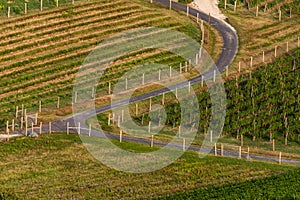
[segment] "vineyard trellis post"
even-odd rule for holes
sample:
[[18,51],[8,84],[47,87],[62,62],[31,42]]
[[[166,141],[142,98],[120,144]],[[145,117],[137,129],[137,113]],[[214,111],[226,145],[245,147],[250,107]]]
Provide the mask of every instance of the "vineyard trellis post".
[[49,125],[49,134],[53,133],[52,132],[52,123],[50,121],[48,127]]
[[27,14],[27,3],[25,1],[24,6],[24,14]]
[[237,4],[237,0],[235,0],[234,3],[234,12],[236,12]]
[[186,6],[186,16],[189,16],[189,6]]
[[43,0],[40,0],[40,11],[43,11]]
[[148,133],[151,133],[151,121],[149,121],[148,128]]
[[217,143],[215,143],[214,146],[214,155],[217,156]]
[[196,16],[197,23],[199,23],[199,13],[197,13]]
[[280,165],[282,162],[282,152],[279,152],[279,158],[278,161]]
[[227,0],[224,0],[224,9],[227,9]]
[[154,144],[154,135],[151,135],[151,139],[150,146],[152,148]]
[[256,17],[258,17],[258,8],[259,8],[257,4],[256,6]]
[[171,11],[172,7],[172,0],[169,0],[169,8]]
[[122,128],[119,132],[119,142],[122,143]]
[[278,17],[279,21],[281,21],[282,13],[281,14],[281,9],[279,7],[278,11],[279,19]]
[[10,6],[8,6],[7,17],[10,18],[10,10],[11,10]]
[[68,123],[67,121],[66,126],[67,135],[69,135],[69,121]]
[[272,150],[275,151],[275,139],[273,139],[272,142]]
[[241,159],[242,151],[242,147],[240,146],[238,147],[239,151],[239,155],[238,158]]
[[184,152],[186,149],[185,147],[186,143],[185,145],[186,142],[184,137],[183,140],[182,148]]

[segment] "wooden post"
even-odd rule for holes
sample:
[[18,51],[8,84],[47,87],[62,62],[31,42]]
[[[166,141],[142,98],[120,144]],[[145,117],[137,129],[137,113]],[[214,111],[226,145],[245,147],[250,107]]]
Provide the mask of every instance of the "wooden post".
[[39,111],[41,114],[42,110],[42,103],[43,102],[39,101]]
[[143,72],[142,77],[142,85],[146,84],[145,83],[145,74]]
[[120,130],[119,135],[119,140],[120,144],[122,141],[122,132],[123,134],[122,130]]
[[239,61],[238,67],[238,71],[240,74],[241,70],[241,61]]
[[172,0],[169,0],[169,8],[171,11],[172,7]]
[[49,134],[53,133],[52,132],[51,122],[49,122]]
[[179,68],[180,74],[182,74],[182,63],[180,63]]
[[196,53],[195,58],[195,64],[198,65],[198,62],[199,54]]
[[[61,108],[60,107],[60,97],[58,95],[57,102],[57,109]],[[75,92],[75,104],[77,100],[76,101],[77,97],[76,98],[77,95]]]
[[24,121],[23,120],[23,116],[21,116],[21,122],[20,129],[23,129],[23,125]]
[[149,121],[148,128],[148,133],[151,133],[151,121]]
[[241,146],[243,146],[243,134],[241,134]]
[[234,5],[234,12],[236,12],[237,2],[236,0],[235,0]]
[[150,147],[152,148],[154,144],[154,137],[155,136],[151,135],[151,140]]
[[164,105],[165,101],[165,93],[163,93],[162,98],[162,105]]
[[264,64],[265,60],[265,54],[263,50],[262,55],[262,61]]
[[214,82],[216,82],[216,70],[214,70],[213,81]]
[[190,94],[191,88],[191,82],[189,80],[188,85],[188,91]]
[[273,139],[272,142],[272,147],[274,148],[272,148],[274,152],[275,150],[275,139]]
[[241,159],[242,149],[240,145],[239,148],[239,159]]
[[16,131],[15,130],[15,122],[13,118],[12,120],[12,132]]
[[277,56],[277,46],[275,46],[274,53],[276,59]]
[[289,52],[289,42],[287,40],[286,45],[286,52]]
[[214,155],[217,156],[217,144],[215,142],[214,147]]
[[128,78],[126,76],[125,81],[125,90],[129,89],[128,88]]
[[38,134],[42,134],[42,122],[40,122],[40,133]]
[[300,45],[300,37],[298,37],[297,42],[297,46],[299,49]]
[[135,115],[138,116],[138,105],[139,104],[135,103]]
[[185,148],[185,138],[183,138],[183,146],[182,144],[183,151],[187,150]]
[[66,125],[66,130],[68,136],[69,134],[69,122],[67,122]]
[[28,124],[26,119],[25,122],[25,135],[28,136]]
[[78,92],[76,90],[75,93],[74,103],[77,103],[77,96]]
[[40,0],[40,11],[44,10],[43,9],[43,0]]
[[197,19],[197,23],[199,23],[199,13],[198,12],[196,17]]
[[32,135],[34,131],[34,125],[32,121],[31,123],[31,131]]
[[204,75],[202,75],[201,78],[201,87],[205,86],[204,85]]
[[108,85],[108,93],[110,96],[111,92],[111,82],[109,82]]
[[289,18],[292,18],[292,8],[290,6],[289,11]]
[[178,136],[180,139],[181,135],[181,126],[179,126],[178,129]]
[[[74,1],[74,0],[72,0],[72,4],[76,3]],[[151,1],[151,3],[152,3],[152,2]]]
[[186,60],[185,65],[185,72],[187,72],[188,64]]
[[259,8],[257,4],[256,9],[256,17],[258,17],[258,8]]
[[151,112],[152,108],[152,98],[150,96],[149,103],[149,109]]
[[173,67],[169,66],[169,77],[172,77],[172,68]]
[[8,10],[7,17],[10,18],[10,6],[8,6]]
[[224,0],[224,9],[227,9],[227,0]]
[[56,7],[60,6],[59,5],[59,0],[56,0]]
[[24,104],[22,104],[21,108],[22,108],[21,112],[21,116],[25,117],[24,116]]
[[110,126],[111,113],[109,113],[108,116],[108,126]]
[[186,9],[186,15],[189,16],[189,6],[187,6]]
[[16,120],[18,117],[18,106],[16,106],[15,113]]
[[24,3],[24,14],[27,14],[27,3]]
[[9,130],[9,121],[7,119],[6,126],[6,134]]
[[121,122],[125,121],[124,120],[124,110],[122,108],[121,113]]
[[120,115],[118,115],[117,124],[118,127],[120,127]]
[[211,129],[210,134],[210,143],[212,143],[212,140],[213,136],[212,138],[213,132]]
[[221,144],[221,156],[223,156],[223,150],[224,148],[223,144]]
[[278,11],[279,17],[279,21],[281,21],[281,11],[280,7]]
[[96,96],[94,95],[95,93],[95,87],[92,87],[92,92],[91,97],[92,99]]
[[78,130],[78,135],[80,135],[81,131],[80,121],[79,123],[78,121],[78,128],[77,126]]
[[178,98],[178,90],[179,89],[175,88],[175,97]]
[[228,75],[229,71],[228,66],[226,66],[226,77],[228,77]]
[[282,152],[279,152],[279,164],[283,163],[282,162]]
[[211,16],[209,12],[208,19],[208,24],[211,25],[211,22],[210,24],[211,20]]
[[250,60],[250,68],[254,67],[253,66],[253,57],[251,55]]
[[250,158],[250,148],[248,146],[247,156],[247,160],[251,159]]
[[158,74],[158,79],[160,82],[161,78],[161,69],[159,69]]

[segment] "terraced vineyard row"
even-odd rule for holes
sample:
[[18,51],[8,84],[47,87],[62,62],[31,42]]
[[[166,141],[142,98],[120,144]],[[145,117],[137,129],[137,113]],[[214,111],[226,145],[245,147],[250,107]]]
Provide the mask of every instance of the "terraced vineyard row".
[[[300,20],[299,16],[300,12],[300,1],[293,1],[273,0],[273,1],[249,1],[251,5],[249,11],[247,8],[247,1],[238,1],[236,13],[233,9],[234,1],[226,1],[231,5],[224,9],[224,5],[220,5],[223,11],[228,17],[229,22],[235,27],[239,35],[244,37],[239,37],[240,48],[237,56],[231,68],[233,74],[236,72],[240,62],[241,67],[248,69],[250,64],[250,56],[259,58],[253,61],[260,66],[262,62],[262,54],[264,50],[265,62],[272,62],[276,59],[274,52],[275,47],[278,46],[277,51],[277,55],[283,55],[286,51],[287,41],[290,49],[297,48],[298,38],[300,35]],[[281,7],[282,17],[281,21],[279,21],[278,8]],[[257,2],[259,6],[258,16],[256,18],[256,6]],[[268,8],[264,13],[264,6],[266,2],[267,2]],[[290,17],[290,7],[292,12]],[[225,4],[223,0],[221,4]]]
[[[151,26],[166,27],[186,33],[198,41],[200,41],[201,37],[200,29],[196,23],[192,22],[183,15],[173,14],[173,11],[158,7],[154,4],[141,3],[140,1],[108,1],[90,1],[59,8],[41,13],[31,14],[25,17],[18,17],[0,22],[2,25],[0,34],[2,38],[0,52],[1,57],[0,64],[0,100],[2,125],[5,120],[13,117],[15,106],[23,104],[29,109],[36,109],[40,100],[43,104],[55,102],[59,95],[61,98],[61,102],[71,104],[73,81],[79,67],[90,51],[106,38],[116,33],[130,29]],[[118,78],[135,64],[141,64],[145,62],[155,62],[167,64],[178,68],[182,59],[167,52],[157,51],[149,49],[135,52],[116,61],[106,73],[99,85],[98,95],[107,94],[108,80],[113,84]],[[66,11],[70,12],[67,17],[61,14]],[[23,20],[15,20],[19,18]]]

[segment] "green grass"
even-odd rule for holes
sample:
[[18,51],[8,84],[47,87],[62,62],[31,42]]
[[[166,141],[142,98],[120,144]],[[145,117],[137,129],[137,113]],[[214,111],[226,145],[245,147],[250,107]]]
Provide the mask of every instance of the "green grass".
[[[38,138],[27,138],[23,137],[13,139],[9,142],[5,142],[0,145],[0,169],[1,173],[0,180],[0,194],[8,199],[18,198],[19,199],[68,199],[72,198],[81,199],[101,199],[150,198],[159,196],[163,196],[177,192],[190,191],[199,188],[215,186],[220,186],[226,184],[241,183],[250,179],[258,178],[280,173],[295,169],[295,167],[275,164],[271,164],[260,162],[249,162],[241,160],[209,156],[199,160],[198,154],[189,151],[171,165],[157,171],[144,174],[135,174],[120,172],[105,166],[93,158],[84,147],[80,139],[77,135],[61,133],[63,134],[44,134]],[[122,147],[126,149],[132,149],[144,151],[150,146],[127,142],[123,142]]]
[[250,199],[248,200],[257,199],[300,199],[300,169],[290,171],[277,175],[273,175],[269,177],[256,179],[247,181],[241,183],[227,184],[221,186],[213,187],[215,186],[204,188],[206,189],[201,188],[191,191],[181,192],[183,193],[172,194],[169,196],[162,197],[156,199],[221,199]]

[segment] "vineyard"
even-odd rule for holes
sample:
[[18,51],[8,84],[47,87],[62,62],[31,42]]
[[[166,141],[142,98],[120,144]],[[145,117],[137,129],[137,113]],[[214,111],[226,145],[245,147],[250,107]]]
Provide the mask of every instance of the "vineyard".
[[[226,21],[236,29],[238,36],[238,52],[231,65],[226,67],[222,76],[227,99],[213,105],[213,97],[218,95],[210,93],[208,83],[203,75],[195,85],[191,79],[199,75],[193,66],[204,53],[201,47],[194,57],[187,59],[173,53],[180,49],[188,54],[193,47],[185,48],[179,33],[166,37],[172,46],[169,50],[150,48],[143,48],[129,52],[110,62],[103,72],[93,71],[99,63],[86,63],[86,58],[102,41],[107,45],[104,54],[109,61],[116,53],[109,48],[123,49],[111,37],[116,36],[122,42],[126,41],[119,33],[152,26],[165,29],[142,32],[141,38],[175,30],[185,34],[204,47],[215,63],[223,51],[235,52],[235,48],[226,48],[226,36],[231,34],[217,27],[220,22],[212,23],[210,13],[205,23],[186,9],[186,13],[164,7],[155,2],[140,0],[11,0],[0,0],[0,137],[0,199],[119,199],[143,199],[147,198],[172,199],[300,199],[299,170],[296,165],[300,162],[300,0],[221,0],[218,6],[227,17]],[[109,142],[131,153],[146,153],[162,149],[173,140],[180,141],[171,148],[181,151],[183,155],[171,164],[158,170],[144,174],[123,172],[100,163],[88,148],[83,137],[96,143],[103,140],[103,144],[108,141],[98,135],[100,129],[109,134]],[[226,105],[225,123],[220,136],[216,142],[212,142],[211,121],[219,105]],[[120,83],[122,87],[119,101],[123,101],[126,95],[132,91],[132,104],[114,102],[117,108],[109,107],[110,100],[118,96],[111,92]],[[208,155],[201,159],[200,147],[209,137],[215,148],[210,150],[215,156]],[[178,74],[189,80],[186,85],[163,93],[156,91],[165,86],[184,85]],[[129,125],[127,131],[120,126],[131,124],[130,120],[146,130],[145,134],[133,135],[141,130]],[[96,102],[98,117],[90,118],[90,103]],[[80,68],[86,64],[88,75],[76,79]],[[13,132],[31,137],[40,128],[36,138],[22,137],[9,137]],[[76,105],[81,112],[71,116],[72,110]],[[179,3],[191,5],[192,0],[178,0]],[[83,96],[88,97],[88,102],[75,102]],[[137,66],[142,67],[130,75],[126,73]],[[189,132],[197,132],[195,137],[189,137]],[[96,81],[92,88],[86,87],[89,83]],[[76,115],[83,120],[76,124]],[[191,140],[191,149],[184,148]],[[280,163],[260,162],[256,160],[273,161]],[[128,107],[130,115],[123,115]],[[116,154],[114,161],[121,163]],[[73,90],[76,80],[79,87]],[[159,64],[157,69],[150,64]],[[194,90],[197,98],[191,95]],[[150,83],[149,77],[156,81]],[[155,41],[146,41],[153,45]],[[27,122],[28,115],[32,123]],[[228,157],[237,157],[241,159],[233,159]]]
[[[242,74],[235,79],[227,81],[225,85],[227,96],[227,113],[223,130],[220,141],[224,138],[234,138],[238,139],[243,135],[253,141],[258,140],[262,142],[275,140],[285,144],[292,143],[299,145],[300,127],[300,111],[299,107],[300,97],[300,80],[299,82],[300,50],[292,52],[288,57],[283,57],[272,64],[262,67],[247,74]],[[185,119],[184,124],[191,128],[194,123],[193,108],[186,110],[182,110],[180,104],[175,99],[174,93],[169,93],[165,95],[164,106],[167,114],[166,127],[155,137],[167,138],[175,135],[179,127],[181,119]],[[203,135],[207,134],[208,127],[211,116],[211,109],[210,94],[204,91],[205,89],[198,85],[193,87],[197,92],[199,102],[200,118],[198,132],[198,137],[194,140],[194,144],[199,145],[202,143]],[[138,103],[139,112],[136,116],[136,104],[130,105],[130,112],[137,124],[147,126],[150,120],[149,100],[144,100]],[[107,114],[98,114],[98,120],[105,131],[119,133],[117,125],[107,126]],[[299,149],[292,146],[289,148],[284,146],[281,150],[299,154]],[[152,104],[161,104],[163,96],[151,98]],[[265,149],[271,149],[271,145],[266,142]],[[151,119],[153,123],[158,123],[159,118]],[[155,110],[156,114],[161,113],[160,110]],[[185,101],[188,102],[189,96],[187,96]],[[234,143],[239,144],[239,140]],[[181,93],[179,88],[178,93]]]
[[[222,11],[228,18],[228,22],[235,27],[238,32],[240,48],[237,56],[230,68],[232,74],[238,71],[239,65],[242,70],[248,70],[250,65],[250,60],[253,56],[253,65],[260,66],[266,63],[270,63],[277,59],[273,49],[277,48],[276,55],[285,55],[288,45],[290,49],[299,47],[300,24],[300,20],[299,16],[300,12],[300,3],[298,0],[294,1],[273,0],[263,1],[258,0],[256,1],[236,1],[237,3],[236,11],[234,11],[234,0],[227,0],[227,5],[225,10],[224,7],[225,0],[221,0],[219,6]],[[280,9],[281,15],[281,19],[279,20],[278,8]],[[264,53],[264,61],[261,59]]]
[[[136,28],[152,26],[165,27],[186,33],[199,42],[201,38],[201,31],[198,25],[181,14],[161,8],[154,4],[142,3],[138,1],[131,2],[117,1],[89,1],[43,11],[43,12],[30,14],[0,21],[1,27],[1,53],[0,84],[1,128],[5,121],[14,118],[15,107],[24,104],[28,112],[38,110],[38,105],[40,101],[47,110],[55,109],[57,98],[60,97],[62,106],[71,105],[72,89],[75,76],[80,65],[91,50],[104,39],[118,32]],[[132,53],[117,60],[105,74],[106,79],[99,83],[97,92],[98,96],[108,95],[108,80],[114,84],[120,76],[134,65],[149,62],[156,62],[178,67],[183,60],[177,56],[167,52],[148,49]],[[216,50],[212,34],[210,41],[206,46],[212,46],[212,51]]]

